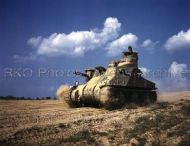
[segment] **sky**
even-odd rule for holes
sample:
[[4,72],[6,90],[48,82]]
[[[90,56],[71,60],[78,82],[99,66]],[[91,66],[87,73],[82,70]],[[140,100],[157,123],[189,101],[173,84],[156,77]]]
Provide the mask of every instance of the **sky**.
[[17,0],[0,0],[0,95],[4,96],[11,95],[16,96],[35,97],[54,96],[58,87],[62,84],[72,85],[78,80],[81,84],[84,80],[80,77],[73,76],[73,71],[83,71],[84,69],[100,65],[107,67],[108,63],[121,57],[121,52],[125,51],[129,45],[133,46],[134,50],[139,53],[139,66],[144,73],[145,77],[155,82],[160,92],[171,91],[181,91],[190,90],[189,84],[190,82],[190,61],[189,57],[190,49],[190,0],[99,0]]

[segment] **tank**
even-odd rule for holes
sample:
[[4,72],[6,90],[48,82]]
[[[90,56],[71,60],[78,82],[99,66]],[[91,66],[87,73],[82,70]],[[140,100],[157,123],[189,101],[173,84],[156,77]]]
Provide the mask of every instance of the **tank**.
[[156,102],[157,98],[156,89],[155,83],[152,82],[146,79],[142,76],[142,71],[138,67],[138,53],[133,51],[132,46],[128,46],[128,51],[123,52],[123,56],[120,60],[114,61],[109,64],[107,68],[101,67],[103,66],[99,66],[92,68],[87,69],[83,72],[75,72],[74,74],[82,76],[86,78],[86,82],[84,84],[80,84],[76,81],[75,85],[69,88],[61,94],[64,99],[71,107],[76,106],[78,107],[83,106],[99,106],[108,107],[121,107],[126,104],[129,103],[145,104],[148,103]]

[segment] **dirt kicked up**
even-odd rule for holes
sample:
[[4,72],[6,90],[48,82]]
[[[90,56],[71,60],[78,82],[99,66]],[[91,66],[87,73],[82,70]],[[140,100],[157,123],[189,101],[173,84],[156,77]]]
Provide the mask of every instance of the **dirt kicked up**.
[[169,103],[167,102],[161,102],[147,106],[139,107],[133,104],[128,105],[121,109],[109,111],[104,109],[100,109],[87,107],[77,108],[72,109],[62,102],[58,100],[22,100],[0,100],[0,145],[55,145],[103,145],[107,146],[111,145],[115,146],[116,145],[169,145],[181,145],[183,146],[190,145],[190,100],[186,99]]

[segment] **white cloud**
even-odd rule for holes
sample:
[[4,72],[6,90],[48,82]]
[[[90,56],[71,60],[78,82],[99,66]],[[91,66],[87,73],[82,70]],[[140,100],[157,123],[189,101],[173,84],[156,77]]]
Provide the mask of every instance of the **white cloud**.
[[122,51],[127,50],[125,49],[129,46],[133,46],[135,47],[137,45],[138,37],[135,35],[131,33],[127,33],[129,34],[126,34],[115,40],[108,44],[106,48],[108,55],[113,56],[120,54]]
[[172,77],[179,78],[183,78],[183,74],[187,72],[187,68],[188,68],[186,64],[180,64],[174,61],[170,66],[170,67],[168,71],[171,75]]
[[170,51],[174,50],[185,49],[190,49],[190,28],[189,30],[185,31],[187,32],[181,31],[176,35],[174,35],[167,40],[165,44],[165,46],[166,50]]
[[167,76],[162,76],[164,77],[158,80],[157,78],[155,81],[157,84],[159,90],[168,91],[182,91],[189,90],[189,82],[188,77],[184,74],[187,73],[188,73],[188,68],[187,64],[180,64],[175,61],[173,61],[168,70],[168,72]]
[[20,62],[28,60],[34,60],[38,57],[36,55],[32,54],[28,55],[30,56],[25,56],[15,55],[14,54],[13,59],[18,60]]
[[27,42],[28,44],[34,46],[34,47],[38,47],[41,42],[42,38],[41,36],[37,36],[39,37],[34,37],[30,38]]
[[118,37],[121,25],[121,23],[115,18],[110,17],[105,20],[103,29],[98,31],[93,30],[87,31],[78,31],[72,32],[68,34],[62,33],[55,33],[51,35],[47,38],[43,38],[39,37],[34,38],[34,37],[28,40],[28,43],[37,48],[37,54],[41,55],[54,56],[64,54],[68,55],[77,56],[84,54],[86,51],[95,49],[99,47],[103,46],[109,41],[111,41]]
[[139,67],[139,68],[143,73],[143,77],[145,77],[147,79],[156,83],[156,87],[158,88],[158,91],[183,91],[188,90],[190,89],[189,85],[189,81],[188,78],[185,73],[188,73],[188,68],[187,64],[181,63],[183,64],[178,63],[175,61],[173,61],[170,66],[167,70],[159,70],[155,71],[148,69],[150,68],[143,67]]
[[171,89],[171,87],[176,90],[188,90],[189,86],[189,82],[187,77],[186,76],[187,71],[188,73],[188,68],[187,64],[181,63],[183,64],[180,64],[175,61],[173,61],[168,70],[169,74],[171,74],[170,83],[171,84],[170,87]]
[[32,53],[28,53],[30,54],[23,56],[15,54],[17,55],[13,55],[14,62],[15,61],[21,63],[27,63],[27,61],[36,61],[36,60],[40,61],[44,61],[45,60],[41,57],[43,56],[37,56],[39,55]]
[[[119,37],[119,33],[121,28],[121,24],[118,20],[117,18],[109,17],[105,20],[105,21],[102,29],[99,29],[95,28],[88,31],[73,31],[67,34],[63,33],[54,33],[49,36],[44,38],[40,36],[31,38],[26,42],[30,45],[37,49],[36,50],[35,54],[38,56],[42,55],[47,56],[69,55],[72,56],[82,56],[85,52],[96,49],[101,48],[105,49],[105,50],[109,56],[114,56],[119,55],[122,51],[126,50],[128,46],[131,46],[136,47],[141,45],[137,45],[138,39],[136,35],[132,33],[128,33],[123,35]],[[158,42],[154,42],[149,39],[148,39],[143,42],[141,46],[150,50],[153,50]]]
[[153,40],[148,39],[144,41],[141,46],[144,48],[149,49],[150,50],[155,48],[155,47],[158,43],[158,41],[156,42],[151,41]]

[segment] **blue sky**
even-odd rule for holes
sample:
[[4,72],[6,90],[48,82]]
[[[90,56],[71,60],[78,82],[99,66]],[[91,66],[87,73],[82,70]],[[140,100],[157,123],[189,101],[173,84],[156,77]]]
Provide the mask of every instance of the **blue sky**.
[[[8,95],[38,97],[36,96],[55,96],[56,89],[62,84],[72,84],[77,80],[81,81],[80,77],[74,77],[71,72],[77,70],[81,70],[98,65],[106,66],[112,60],[120,58],[122,51],[126,50],[128,45],[134,46],[134,49],[139,52],[139,65],[145,73],[145,75],[150,74],[149,78],[157,83],[159,90],[166,91],[189,90],[189,75],[190,61],[189,57],[190,49],[190,1],[186,0],[113,0],[37,0],[0,0],[0,94],[5,96]],[[166,76],[160,77],[156,77],[151,73],[160,71],[165,71],[171,74],[172,78]],[[60,75],[55,75],[56,70]]]

